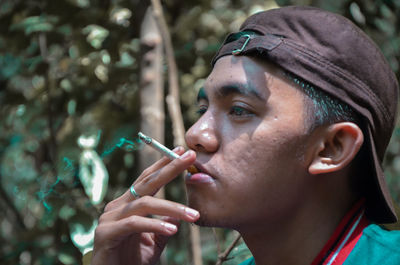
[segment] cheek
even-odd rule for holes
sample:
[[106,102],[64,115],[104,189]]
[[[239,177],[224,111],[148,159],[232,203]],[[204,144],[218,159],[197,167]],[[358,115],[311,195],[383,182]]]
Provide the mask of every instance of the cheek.
[[241,182],[244,186],[249,184],[246,182],[255,183],[255,186],[272,185],[283,186],[290,182],[294,174],[306,172],[306,167],[303,160],[305,136],[302,130],[296,131],[292,127],[288,128],[281,126],[279,130],[270,130],[266,127],[258,126],[260,127],[251,134],[244,134],[227,144],[223,153],[226,167],[220,169],[224,171],[224,175],[228,174],[231,178],[231,185]]
[[268,137],[255,134],[244,133],[235,139],[227,142],[222,151],[224,163],[218,163],[225,166],[219,168],[222,175],[229,175],[232,182],[245,182],[261,175],[271,166],[269,162],[275,155],[277,150],[276,149],[279,141],[278,137]]

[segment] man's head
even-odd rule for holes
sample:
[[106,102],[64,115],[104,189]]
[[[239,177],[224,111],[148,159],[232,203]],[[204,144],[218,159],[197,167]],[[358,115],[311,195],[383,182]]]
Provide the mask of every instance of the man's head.
[[266,220],[278,222],[289,218],[288,213],[293,214],[302,207],[306,196],[313,196],[312,190],[320,184],[309,177],[308,168],[312,163],[319,147],[314,140],[318,134],[310,135],[306,120],[305,95],[287,78],[282,70],[272,64],[249,57],[241,56],[226,56],[218,60],[199,95],[198,101],[201,117],[187,132],[186,139],[190,148],[196,150],[200,170],[208,175],[196,175],[191,179],[187,180],[190,205],[200,211],[203,224],[241,229],[245,226],[254,226]]
[[[212,173],[224,175],[228,173],[233,175],[232,180],[245,188],[255,181],[256,185],[251,190],[262,203],[275,203],[286,209],[297,206],[286,197],[293,199],[308,188],[318,186],[318,178],[309,177],[314,175],[344,172],[348,175],[354,174],[353,167],[348,168],[355,156],[369,166],[369,176],[357,176],[357,184],[365,184],[366,188],[363,195],[367,197],[367,213],[374,222],[390,222],[396,219],[381,167],[384,153],[394,126],[398,85],[394,75],[376,46],[357,28],[345,18],[318,9],[306,7],[288,7],[256,14],[245,21],[241,28],[241,35],[236,33],[228,37],[213,61],[214,68],[205,85],[207,98],[200,98],[205,113],[189,132],[187,138],[189,146],[197,150],[202,163],[215,166]],[[244,91],[249,95],[259,95],[266,101],[262,112],[257,112],[259,107],[243,108],[235,105],[235,94],[224,94],[228,89],[223,86],[236,79],[241,79],[242,87],[236,91]],[[276,187],[270,196],[256,195],[256,186],[269,192]],[[248,184],[234,177],[248,174]],[[239,119],[221,118],[224,110],[228,117],[244,116]],[[231,107],[224,109],[219,107],[221,99]],[[232,186],[233,195],[246,196]],[[216,143],[213,150],[204,147],[211,143]],[[356,156],[364,140],[363,152]],[[271,117],[275,106],[280,111]],[[275,98],[283,101],[274,106]],[[301,97],[302,106],[296,104]],[[286,190],[281,185],[291,185]],[[355,171],[359,175],[367,173]],[[284,196],[284,191],[291,195]],[[258,182],[254,179],[264,179]]]
[[[186,139],[190,148],[196,150],[198,163],[203,174],[197,174],[187,180],[190,206],[198,209],[201,213],[200,224],[235,228],[241,230],[263,224],[280,223],[284,220],[291,222],[295,220],[307,210],[328,207],[335,211],[332,201],[339,206],[354,200],[345,172],[349,172],[349,165],[361,146],[363,140],[361,129],[349,122],[322,125],[314,129],[308,114],[314,105],[313,100],[288,77],[286,72],[271,63],[248,56],[223,56],[216,64],[199,94],[198,103],[201,117],[187,132]],[[340,199],[335,199],[340,193]]]

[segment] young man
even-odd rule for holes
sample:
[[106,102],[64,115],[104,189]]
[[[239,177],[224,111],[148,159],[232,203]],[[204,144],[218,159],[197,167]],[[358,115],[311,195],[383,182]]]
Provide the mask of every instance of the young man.
[[[97,227],[92,264],[156,264],[168,238],[177,232],[179,221],[195,222],[200,225],[226,227],[239,231],[254,257],[245,264],[274,264],[400,264],[400,233],[384,230],[375,224],[393,222],[397,220],[381,167],[381,163],[395,123],[398,85],[395,77],[378,49],[369,38],[345,18],[319,9],[306,7],[286,7],[256,14],[246,20],[238,33],[229,35],[213,61],[213,69],[198,97],[200,119],[187,131],[186,140],[190,150],[176,149],[181,158],[171,161],[164,157],[142,173],[129,191],[107,205]],[[161,188],[194,163],[201,173],[187,175],[188,206],[151,197]],[[166,216],[161,220],[152,218],[148,215]]]

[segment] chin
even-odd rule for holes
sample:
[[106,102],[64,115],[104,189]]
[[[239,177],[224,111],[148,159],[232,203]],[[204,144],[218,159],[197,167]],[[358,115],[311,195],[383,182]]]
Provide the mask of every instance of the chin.
[[210,221],[205,219],[205,218],[200,217],[199,220],[196,221],[195,224],[202,227],[222,227],[224,226],[220,226],[214,223],[215,222],[210,222]]
[[232,228],[232,226],[221,218],[210,218],[210,216],[205,213],[201,211],[200,212],[200,217],[195,223],[196,225],[204,227],[209,227],[228,228]]
[[207,227],[214,227],[229,228],[233,225],[226,221],[228,220],[232,221],[231,218],[227,218],[226,216],[222,216],[222,211],[217,209],[216,205],[209,205],[213,203],[214,202],[205,202],[203,201],[201,202],[193,198],[189,197],[188,202],[188,206],[199,211],[200,214],[200,218],[194,223],[197,225]]

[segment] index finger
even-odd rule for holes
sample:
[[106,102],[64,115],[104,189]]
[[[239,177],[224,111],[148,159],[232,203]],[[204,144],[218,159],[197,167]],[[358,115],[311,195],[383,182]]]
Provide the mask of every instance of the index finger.
[[181,156],[152,174],[137,179],[134,184],[135,189],[138,194],[142,196],[148,195],[153,196],[159,189],[167,184],[178,176],[182,172],[195,162],[196,157],[196,153],[192,150],[188,150]]
[[[196,157],[196,153],[191,150],[187,150],[183,155],[178,158],[171,161],[154,171],[150,172],[145,170],[142,175],[140,175],[134,183],[134,188],[137,194],[141,196],[145,196],[148,195],[153,196],[159,189],[167,184],[178,176],[182,172],[195,162]],[[128,189],[118,200],[119,201],[117,204],[134,200],[134,197]]]

